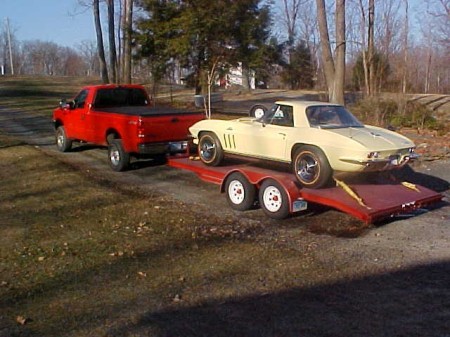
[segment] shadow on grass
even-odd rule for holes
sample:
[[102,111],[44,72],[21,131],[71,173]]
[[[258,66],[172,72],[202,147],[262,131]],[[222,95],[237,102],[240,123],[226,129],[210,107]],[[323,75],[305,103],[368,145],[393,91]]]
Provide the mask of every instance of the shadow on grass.
[[287,291],[208,302],[197,306],[191,306],[187,303],[180,304],[180,308],[165,310],[149,310],[138,322],[108,331],[108,336],[178,336],[182,337],[207,336],[223,337],[238,336],[242,337],[287,336],[319,337],[340,336],[449,336],[450,326],[450,262],[443,262],[375,276],[307,288],[295,288]]

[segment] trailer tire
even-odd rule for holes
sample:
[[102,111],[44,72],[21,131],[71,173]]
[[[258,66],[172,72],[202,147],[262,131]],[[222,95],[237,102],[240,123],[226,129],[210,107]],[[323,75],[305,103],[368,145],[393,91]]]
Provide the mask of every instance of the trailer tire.
[[55,131],[56,145],[57,149],[61,152],[66,152],[71,150],[72,146],[72,140],[68,139],[65,130],[65,128],[61,125],[60,127],[59,125]]
[[219,140],[215,134],[210,132],[205,132],[207,133],[202,133],[199,139],[198,148],[198,153],[200,158],[203,163],[209,166],[218,166],[222,161],[224,157],[224,153],[221,144]]
[[302,186],[309,188],[318,189],[326,186],[330,182],[333,172],[326,156],[320,148],[308,145],[304,145],[295,151],[293,158],[293,170],[296,177]]
[[289,204],[289,199],[287,194],[284,188],[276,181],[272,179],[267,179],[263,181],[259,190],[259,202],[262,209],[267,216],[273,219],[279,220],[284,219],[288,217],[290,213]]
[[268,109],[263,105],[260,104],[256,104],[251,107],[249,111],[249,115],[250,117],[254,117],[258,119],[262,118],[266,114]]
[[226,197],[228,203],[232,209],[240,211],[244,211],[248,210],[252,208],[255,202],[256,192],[256,187],[248,181],[248,179],[242,174],[238,172],[234,172],[226,179],[225,188]]
[[117,172],[125,171],[129,167],[130,159],[130,155],[124,149],[122,144],[122,140],[118,139],[114,139],[109,143],[108,148],[108,155],[110,167]]

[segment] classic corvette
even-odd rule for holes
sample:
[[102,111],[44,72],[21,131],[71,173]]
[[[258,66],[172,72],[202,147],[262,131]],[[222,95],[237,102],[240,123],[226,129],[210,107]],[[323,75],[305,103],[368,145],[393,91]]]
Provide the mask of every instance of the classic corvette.
[[399,134],[379,127],[364,125],[353,115],[342,106],[323,102],[291,101],[278,101],[273,107],[258,118],[246,117],[233,120],[202,120],[193,125],[189,129],[198,147],[199,158],[207,165],[216,166],[222,162],[225,154],[231,154],[290,163],[297,179],[304,187],[319,188],[326,186],[330,181],[335,171],[350,172],[383,171],[401,167],[417,157],[414,142]]

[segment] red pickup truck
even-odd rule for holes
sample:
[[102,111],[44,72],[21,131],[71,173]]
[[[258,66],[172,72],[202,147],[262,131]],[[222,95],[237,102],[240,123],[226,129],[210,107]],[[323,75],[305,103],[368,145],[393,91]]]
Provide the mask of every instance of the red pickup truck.
[[61,100],[60,106],[53,111],[53,117],[56,139],[56,144],[59,151],[65,152],[70,150],[74,141],[86,142],[104,146],[108,146],[108,155],[111,168],[116,171],[124,171],[129,165],[131,156],[139,158],[140,157],[165,154],[178,147],[185,145],[190,136],[188,128],[196,122],[204,118],[204,114],[199,112],[184,112],[169,108],[154,108],[144,87],[139,85],[98,85],[84,87],[72,101]]

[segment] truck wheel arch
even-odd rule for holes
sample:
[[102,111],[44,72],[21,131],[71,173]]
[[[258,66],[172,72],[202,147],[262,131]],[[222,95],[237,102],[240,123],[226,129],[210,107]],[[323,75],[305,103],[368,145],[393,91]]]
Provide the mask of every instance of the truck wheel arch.
[[122,139],[122,138],[119,133],[116,130],[112,129],[108,129],[106,133],[106,142],[107,144],[111,144],[112,141],[118,139]]

